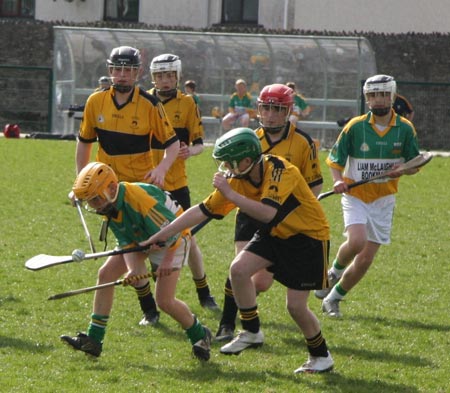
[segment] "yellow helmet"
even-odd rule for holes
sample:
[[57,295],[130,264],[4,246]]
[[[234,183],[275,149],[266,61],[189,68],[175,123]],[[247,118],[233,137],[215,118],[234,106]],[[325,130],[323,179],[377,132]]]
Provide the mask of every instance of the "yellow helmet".
[[118,183],[118,178],[112,168],[105,164],[98,162],[91,162],[82,169],[75,180],[72,189],[76,197],[80,200],[88,201],[98,196],[104,199],[110,200],[111,198],[109,194],[108,189],[111,183]]

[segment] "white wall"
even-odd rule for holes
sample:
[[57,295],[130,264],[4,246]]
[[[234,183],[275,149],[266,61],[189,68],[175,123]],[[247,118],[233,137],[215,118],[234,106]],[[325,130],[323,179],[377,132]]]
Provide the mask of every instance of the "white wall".
[[259,16],[258,14],[259,24],[268,29],[289,29],[293,27],[293,16],[295,8],[296,2],[295,0],[260,0],[259,3]]
[[178,26],[185,26],[199,28],[204,28],[216,23],[220,22],[221,8],[221,0],[161,0],[157,1],[153,0],[140,0],[140,22],[155,25]]
[[60,21],[83,22],[98,21],[103,19],[103,1],[99,0],[74,0],[70,1],[62,0],[35,0],[35,16],[36,20],[49,21]]
[[[352,32],[403,33],[411,32],[424,33],[441,32],[450,33],[450,0],[378,0],[374,1],[364,0],[260,0],[259,19],[260,24],[269,29],[279,29],[290,28],[318,31]],[[140,22],[153,25],[182,26],[197,28],[205,28],[220,22],[221,14],[222,0],[140,0]],[[60,20],[76,22],[102,21],[104,0],[36,0],[36,19],[52,21]]]
[[440,32],[445,33],[450,32],[450,0],[379,0],[375,1],[363,0],[296,0],[295,19],[295,28],[319,31],[324,30],[340,32],[345,31],[358,31],[384,33],[405,33],[410,32],[425,33]]

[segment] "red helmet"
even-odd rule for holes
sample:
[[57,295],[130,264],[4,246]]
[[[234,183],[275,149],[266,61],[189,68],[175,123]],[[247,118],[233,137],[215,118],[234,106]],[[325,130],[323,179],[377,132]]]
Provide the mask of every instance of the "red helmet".
[[[258,114],[260,126],[264,129],[264,132],[271,134],[276,134],[280,132],[285,128],[289,118],[289,115],[292,109],[294,100],[294,90],[287,86],[282,84],[274,84],[263,87],[257,100],[258,106]],[[272,119],[268,116],[266,111],[275,111],[283,115],[283,118],[277,117],[276,119]]]
[[16,124],[6,124],[4,128],[4,136],[8,138],[19,138],[20,136],[20,127]]
[[293,90],[287,86],[283,84],[272,84],[264,87],[261,91],[257,100],[258,104],[269,104],[285,106],[291,109],[293,104],[295,94]]

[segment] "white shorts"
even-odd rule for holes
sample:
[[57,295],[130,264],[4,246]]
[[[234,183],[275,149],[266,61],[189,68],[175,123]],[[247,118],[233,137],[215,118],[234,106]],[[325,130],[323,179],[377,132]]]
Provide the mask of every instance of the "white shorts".
[[238,120],[242,125],[242,122],[248,122],[249,120],[249,114],[245,112],[240,114],[235,112],[236,113],[228,113],[223,119],[223,121],[237,122]]
[[[174,269],[181,269],[187,262],[189,254],[190,248],[191,243],[190,236],[182,236],[180,244],[175,252],[172,267]],[[162,262],[167,249],[163,249],[150,251],[148,257],[152,266],[152,270],[155,271]]]
[[344,194],[341,200],[342,205],[345,229],[344,235],[348,227],[355,224],[365,224],[367,232],[367,239],[372,242],[379,244],[389,244],[392,226],[393,214],[396,200],[394,195],[389,195],[378,199],[371,203],[366,203],[357,198]]

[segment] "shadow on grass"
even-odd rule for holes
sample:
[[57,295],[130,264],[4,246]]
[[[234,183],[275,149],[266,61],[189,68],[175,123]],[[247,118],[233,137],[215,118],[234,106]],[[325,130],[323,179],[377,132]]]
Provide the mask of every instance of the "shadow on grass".
[[238,384],[243,382],[248,383],[254,382],[259,384],[269,379],[278,381],[281,383],[285,383],[288,381],[294,381],[295,379],[292,374],[277,372],[279,371],[268,370],[262,373],[260,370],[251,371],[247,370],[237,371],[235,367],[228,368],[221,363],[219,357],[219,361],[213,359],[207,363],[199,362],[197,367],[193,369],[188,369],[166,370],[166,372],[173,374],[173,377],[183,380],[188,380],[199,383],[212,383],[219,384],[228,385],[235,383]]
[[272,329],[275,331],[279,331],[284,333],[287,332],[291,333],[295,335],[301,334],[298,327],[293,320],[290,321],[286,323],[282,323],[268,320],[265,321],[263,319],[261,322],[261,328],[264,332],[265,328]]
[[[360,349],[356,345],[351,347],[341,345],[335,346],[331,345],[330,350],[334,354],[338,354],[343,356],[358,357],[371,361],[392,362],[415,366],[416,367],[432,367],[436,366],[432,362],[424,360],[424,358],[419,356],[413,356],[402,354],[392,353],[392,354],[387,351],[375,351]],[[306,349],[306,345],[302,339],[302,337],[297,335],[298,336],[286,337],[281,338],[285,347],[300,349]],[[284,349],[280,347],[280,352],[276,348],[272,348],[272,352],[279,353]]]
[[404,328],[409,330],[413,329],[430,331],[445,332],[450,332],[450,325],[439,324],[431,323],[425,323],[420,321],[414,320],[407,320],[397,319],[389,317],[376,317],[370,316],[358,315],[357,317],[351,318],[358,322],[365,321],[369,323],[378,324],[382,324],[391,327],[395,327]]
[[54,348],[53,346],[43,345],[34,341],[30,341],[9,337],[4,336],[0,336],[0,348],[12,348],[16,350],[23,351],[27,351],[35,353],[41,353],[46,352]]
[[403,354],[390,353],[386,350],[382,351],[376,351],[366,350],[356,347],[340,346],[333,349],[333,353],[336,353],[343,356],[363,358],[370,361],[385,362],[392,362],[417,367],[435,367],[434,363],[426,360],[422,357],[418,356],[414,356]]
[[[238,371],[235,367],[229,368],[213,360],[206,363],[198,363],[198,367],[194,369],[186,369],[180,368],[170,370],[166,368],[165,373],[169,375],[172,374],[174,379],[186,381],[187,387],[191,383],[210,384],[211,390],[216,392],[217,386],[221,386],[226,392],[226,386],[234,386],[243,385],[250,389],[252,383],[258,386],[262,383],[268,388],[272,388],[275,393],[280,386],[287,390],[289,386],[297,386],[300,392],[302,385],[314,390],[321,386],[321,391],[330,391],[344,393],[353,393],[357,392],[372,393],[414,393],[419,391],[415,387],[399,384],[392,384],[378,379],[372,380],[345,377],[337,372],[333,372],[321,374],[295,374],[288,372],[281,372],[269,369],[263,372],[259,370],[252,371],[246,370]],[[146,373],[153,373],[158,371],[152,366],[139,364],[132,367],[142,368],[142,371]],[[323,385],[327,386],[329,390],[323,390]]]
[[[413,393],[420,391],[415,387],[402,384],[392,384],[378,379],[372,380],[345,377],[335,372],[331,372],[325,376],[326,380],[326,384],[330,387],[330,392],[350,393],[360,392],[369,393]],[[313,388],[317,384],[311,382],[310,387]],[[308,377],[315,378],[315,374]]]
[[[353,346],[347,346],[340,345],[336,346],[331,346],[330,350],[333,354],[350,357],[364,359],[368,361],[385,362],[392,362],[417,367],[435,367],[436,365],[432,362],[427,360],[422,357],[395,353],[390,353],[386,350],[380,351],[365,350],[357,347],[357,345]],[[306,346],[303,340],[297,336],[287,337],[281,338],[284,344],[289,348],[306,349]],[[272,348],[273,353],[279,352],[276,348]]]
[[1,297],[0,298],[0,305],[3,305],[4,302],[6,304],[11,303],[22,303],[22,300],[12,295],[7,295],[9,296]]

